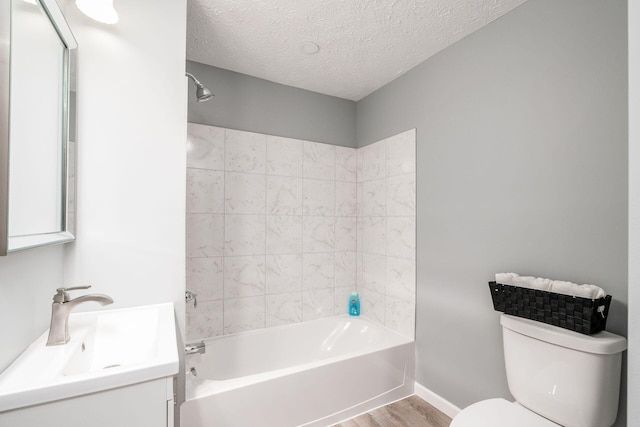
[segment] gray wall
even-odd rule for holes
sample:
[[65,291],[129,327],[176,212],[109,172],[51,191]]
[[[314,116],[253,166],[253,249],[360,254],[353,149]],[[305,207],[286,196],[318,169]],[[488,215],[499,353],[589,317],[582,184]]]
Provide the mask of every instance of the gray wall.
[[[460,407],[485,398],[498,396],[509,397],[504,370],[499,315],[493,311],[486,282],[497,272],[507,271],[602,285],[614,298],[608,330],[627,335],[627,69],[626,0],[532,0],[445,50],[357,103],[357,139],[359,147],[410,128],[417,127],[418,218],[417,223],[417,370],[418,382]],[[617,426],[625,425],[624,397]]]
[[355,130],[356,102],[291,87],[195,62],[187,61],[187,70],[214,92],[215,98],[207,102],[196,103],[193,83],[189,82],[188,122],[209,125],[326,143],[343,146],[355,147]]

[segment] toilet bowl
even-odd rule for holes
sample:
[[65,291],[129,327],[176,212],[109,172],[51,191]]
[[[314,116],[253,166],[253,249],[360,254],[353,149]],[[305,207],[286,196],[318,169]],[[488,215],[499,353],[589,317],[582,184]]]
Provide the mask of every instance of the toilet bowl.
[[589,336],[542,323],[502,314],[500,320],[503,330],[503,344],[508,385],[516,401],[512,402],[499,398],[484,400],[471,405],[461,411],[453,420],[450,427],[608,427],[614,423],[617,415],[620,384],[621,362],[622,353],[626,348],[626,338],[605,331]]
[[559,425],[529,410],[516,402],[510,402],[501,398],[495,398],[486,400],[473,404],[466,408],[457,415],[450,425],[450,427],[558,427]]

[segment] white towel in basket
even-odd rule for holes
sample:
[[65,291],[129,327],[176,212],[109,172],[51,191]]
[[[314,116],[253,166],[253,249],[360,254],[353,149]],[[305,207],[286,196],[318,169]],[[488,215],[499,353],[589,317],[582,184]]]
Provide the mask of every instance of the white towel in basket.
[[597,299],[606,296],[606,292],[601,288],[597,286],[587,284],[583,285],[579,285],[572,282],[562,281],[554,281],[550,279],[542,278],[538,278],[530,276],[520,276],[515,273],[497,273],[495,276],[497,283],[508,285],[553,292],[567,295],[593,299]]
[[513,285],[515,285],[513,281],[514,276],[515,277],[520,277],[515,273],[496,273],[495,276],[495,281],[500,284]]
[[532,278],[534,279],[530,281],[530,288],[546,291],[550,291],[552,282],[552,280],[544,278]]
[[495,276],[497,283],[541,290],[545,291],[549,291],[550,287],[552,281],[550,279],[538,278],[530,276],[520,276],[515,273],[497,273]]
[[592,299],[602,298],[606,295],[605,291],[600,287],[593,285],[579,285],[571,282],[561,281],[552,281],[551,286],[551,291],[556,293]]

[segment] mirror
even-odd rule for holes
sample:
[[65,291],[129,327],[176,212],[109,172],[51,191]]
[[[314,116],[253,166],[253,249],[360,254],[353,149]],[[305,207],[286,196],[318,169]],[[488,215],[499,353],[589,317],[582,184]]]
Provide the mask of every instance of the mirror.
[[0,0],[0,166],[0,255],[33,247],[75,240],[75,108],[74,85],[77,44],[55,0]]

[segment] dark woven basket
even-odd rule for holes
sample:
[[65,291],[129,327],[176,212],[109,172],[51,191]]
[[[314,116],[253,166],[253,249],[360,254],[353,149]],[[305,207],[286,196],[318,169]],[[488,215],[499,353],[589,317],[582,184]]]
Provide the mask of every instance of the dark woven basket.
[[610,295],[597,299],[591,299],[508,285],[501,284],[494,282],[488,282],[495,310],[507,314],[534,320],[589,335],[605,330],[611,299]]

